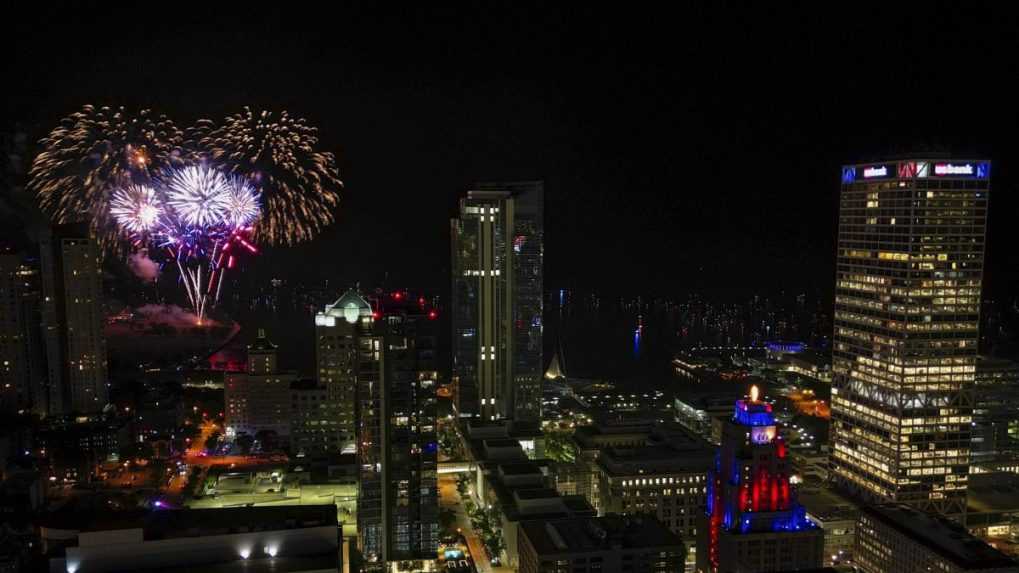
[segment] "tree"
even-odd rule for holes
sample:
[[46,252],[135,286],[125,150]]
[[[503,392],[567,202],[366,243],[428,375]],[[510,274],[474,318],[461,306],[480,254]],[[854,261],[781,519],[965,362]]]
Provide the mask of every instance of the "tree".
[[238,447],[243,455],[249,454],[256,438],[247,434],[242,434],[236,438],[235,443]]

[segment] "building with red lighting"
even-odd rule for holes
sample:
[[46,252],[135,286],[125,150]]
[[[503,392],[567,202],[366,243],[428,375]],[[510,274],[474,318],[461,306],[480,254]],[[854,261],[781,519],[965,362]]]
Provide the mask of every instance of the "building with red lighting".
[[807,518],[805,509],[798,503],[790,484],[791,462],[785,442],[778,434],[771,405],[757,399],[757,388],[753,386],[750,398],[737,401],[732,418],[726,421],[722,434],[722,441],[713,469],[708,472],[706,512],[697,528],[697,572],[702,573],[745,573],[820,569],[823,556],[823,530]]
[[[362,571],[400,570],[405,571],[433,570],[438,544],[437,448],[436,429],[436,391],[439,377],[437,359],[439,312],[427,298],[401,290],[364,296],[351,289],[316,317],[320,384],[343,424],[341,436],[353,431],[352,450],[356,454],[358,473],[357,525],[358,545],[364,560]],[[350,429],[348,418],[354,421]]]

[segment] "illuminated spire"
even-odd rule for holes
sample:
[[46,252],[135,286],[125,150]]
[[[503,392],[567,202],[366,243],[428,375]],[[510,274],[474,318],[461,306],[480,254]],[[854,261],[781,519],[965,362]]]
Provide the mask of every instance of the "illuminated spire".
[[752,385],[750,391],[750,401],[753,402],[757,402],[758,400],[759,394],[759,390],[757,386],[756,385]]

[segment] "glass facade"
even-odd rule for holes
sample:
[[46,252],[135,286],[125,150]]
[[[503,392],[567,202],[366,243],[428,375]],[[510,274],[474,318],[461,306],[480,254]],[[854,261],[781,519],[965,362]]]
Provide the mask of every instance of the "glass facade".
[[358,501],[357,508],[359,544],[365,560],[364,570],[416,570],[428,570],[434,563],[438,541],[438,511],[436,413],[438,314],[419,298],[400,292],[377,296],[371,303],[375,311],[357,320],[360,326],[356,340]]
[[843,167],[838,241],[833,356],[831,461],[834,478],[850,492],[870,500],[903,502],[923,510],[952,515],[965,513],[978,332],[990,166],[987,161],[912,160]]
[[459,217],[452,221],[452,266],[453,379],[459,416],[489,419],[540,420],[542,367],[543,257],[543,182],[538,182],[479,184],[461,200]]

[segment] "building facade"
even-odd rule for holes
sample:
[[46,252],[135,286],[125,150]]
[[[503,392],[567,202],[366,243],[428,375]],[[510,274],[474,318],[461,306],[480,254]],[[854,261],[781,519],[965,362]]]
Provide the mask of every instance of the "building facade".
[[542,347],[543,275],[543,182],[481,183],[470,190],[460,203],[459,216],[451,221],[452,253],[453,372],[457,411],[461,417],[480,417],[486,420],[507,419],[522,421],[540,421],[543,367]]
[[94,240],[90,239],[84,226],[64,225],[53,228],[41,241],[41,266],[43,291],[42,318],[47,364],[47,415],[91,414],[101,412],[108,402],[106,345],[103,330],[102,289],[99,253]]
[[[356,449],[356,405],[358,374],[365,381],[369,380],[368,368],[371,364],[376,349],[370,347],[371,327],[374,321],[370,304],[356,291],[350,290],[315,316],[317,376],[318,385],[326,390],[328,415],[330,422],[328,448],[329,453],[354,453]],[[359,373],[361,355],[367,355],[368,360],[364,362],[365,371]],[[368,344],[367,348],[360,348],[358,344]]]
[[246,372],[227,373],[224,386],[225,414],[225,424],[227,435],[232,436],[243,434],[254,435],[261,431],[274,432],[277,436],[284,437],[289,435],[291,410],[290,387],[297,377],[292,373],[280,372],[277,363],[277,346],[267,339],[264,330],[259,329],[257,339],[247,347]]
[[40,304],[39,270],[20,254],[11,252],[0,252],[0,412],[10,413],[30,409],[40,414],[46,414],[46,397],[43,393],[46,375],[45,364],[45,352],[42,340]]
[[426,571],[434,569],[438,537],[436,394],[439,378],[437,359],[439,312],[424,298],[402,290],[363,296],[352,289],[317,317],[320,387],[326,389],[326,399],[344,424],[338,428],[342,440],[349,431],[346,417],[349,412],[353,424],[350,445],[356,454],[358,473],[357,506],[357,536],[366,571]]
[[757,388],[753,386],[750,398],[737,401],[733,416],[724,426],[721,446],[713,468],[707,476],[707,509],[697,529],[697,571],[701,573],[744,573],[821,568],[824,531],[806,517],[806,510],[798,502],[790,483],[791,466],[786,445],[778,433],[771,405],[757,399]]
[[840,203],[834,331],[831,446],[833,478],[850,493],[869,500],[907,503],[923,510],[958,516],[965,512],[978,332],[990,171],[988,161],[935,159],[899,161],[843,167]]
[[966,532],[964,528],[941,517],[922,513],[904,504],[866,507],[862,510],[857,524],[854,564],[862,573],[928,573],[934,571],[948,573],[978,572],[983,573],[1013,573],[1019,570],[1019,563]]
[[[398,291],[375,297],[376,316],[371,337],[371,359],[377,363],[368,379],[358,381],[358,463],[359,469],[358,526],[364,556],[386,564],[391,571],[424,571],[434,569],[438,542],[438,518],[436,400],[435,393],[439,378],[437,357],[438,333],[438,311],[426,303],[425,298]],[[367,346],[362,344],[365,349],[362,364],[369,358]]]

